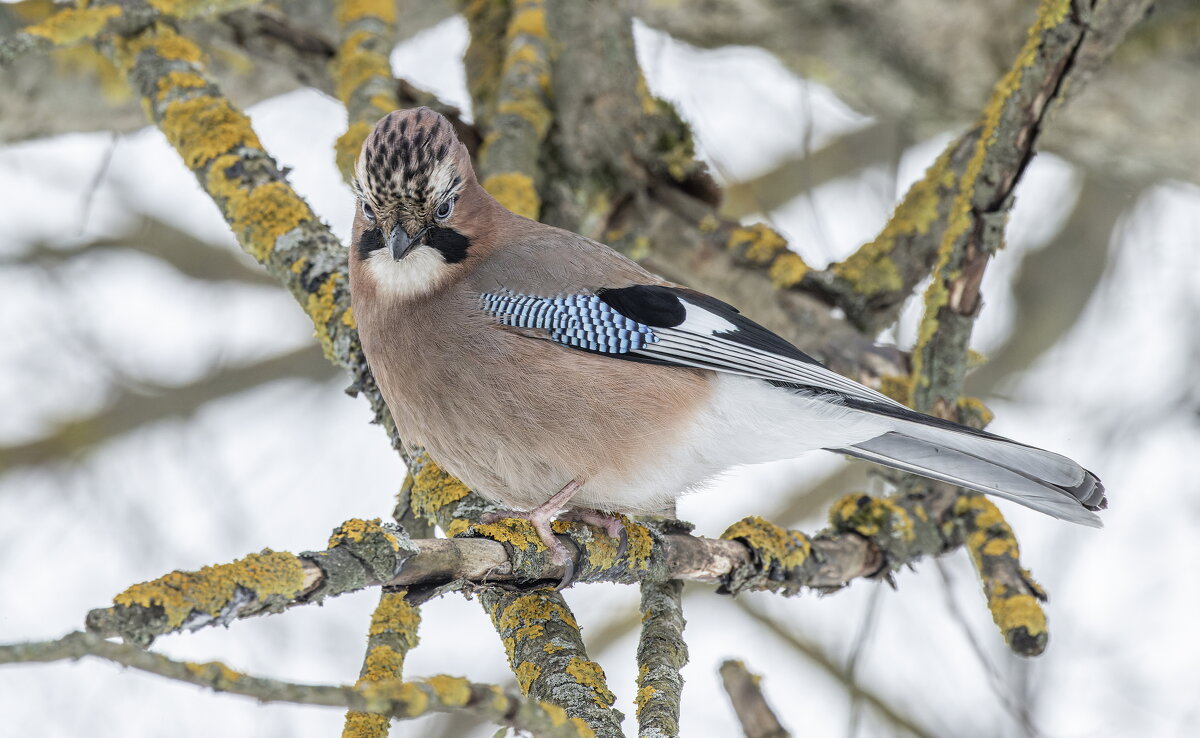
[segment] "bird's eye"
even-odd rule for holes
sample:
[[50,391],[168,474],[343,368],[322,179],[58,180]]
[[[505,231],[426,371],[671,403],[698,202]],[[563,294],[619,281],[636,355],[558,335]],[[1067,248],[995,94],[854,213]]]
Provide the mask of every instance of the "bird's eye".
[[375,213],[371,205],[364,200],[361,204],[361,208],[364,216],[369,222],[374,223],[376,218]]
[[453,211],[454,204],[454,200],[450,199],[440,204],[435,212],[434,217],[438,220],[444,220],[448,218]]

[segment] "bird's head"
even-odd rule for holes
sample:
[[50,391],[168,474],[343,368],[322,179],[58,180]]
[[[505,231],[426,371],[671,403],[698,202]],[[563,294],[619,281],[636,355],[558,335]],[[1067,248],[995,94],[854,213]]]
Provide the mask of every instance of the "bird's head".
[[362,261],[375,283],[412,297],[430,291],[460,270],[470,254],[472,236],[478,233],[481,210],[486,206],[470,160],[469,154],[447,119],[427,107],[392,112],[379,121],[363,145],[355,167],[354,188],[357,198],[352,259]]

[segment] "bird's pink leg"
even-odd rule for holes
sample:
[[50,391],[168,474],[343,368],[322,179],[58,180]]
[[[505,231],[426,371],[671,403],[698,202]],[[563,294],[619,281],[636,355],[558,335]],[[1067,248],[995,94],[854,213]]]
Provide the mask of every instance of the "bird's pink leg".
[[520,512],[500,511],[486,514],[482,520],[488,523],[507,518],[525,519],[531,523],[542,541],[550,551],[554,563],[568,566],[568,577],[564,578],[564,583],[568,582],[571,574],[571,557],[568,548],[556,538],[550,527],[551,522],[582,486],[578,480],[573,479],[543,504],[528,512]]
[[628,537],[624,525],[617,516],[597,510],[584,508],[575,508],[561,515],[561,519],[577,521],[600,528],[606,532],[608,536],[618,540],[617,558],[624,556],[628,545]]

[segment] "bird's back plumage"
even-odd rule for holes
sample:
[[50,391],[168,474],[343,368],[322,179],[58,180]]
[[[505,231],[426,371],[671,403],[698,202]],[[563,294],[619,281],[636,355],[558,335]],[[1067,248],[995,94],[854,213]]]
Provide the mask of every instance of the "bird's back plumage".
[[[730,466],[792,457],[820,447],[1004,497],[1067,520],[1094,525],[1105,502],[1099,479],[1065,457],[916,412],[827,368],[724,302],[663,280],[598,242],[509,213],[479,187],[464,151],[447,144],[447,127],[427,116],[436,131],[419,135],[438,154],[426,162],[455,186],[426,204],[396,203],[395,217],[356,218],[356,248],[351,250],[351,289],[364,347],[403,437],[424,444],[444,467],[485,495],[522,510],[537,506],[572,479],[583,483],[571,505],[621,512],[657,512],[679,495]],[[373,135],[364,148],[364,160],[385,161],[394,137]],[[456,243],[454,253],[428,240],[429,231]],[[382,246],[389,231],[392,256]],[[447,156],[457,168],[444,170]]]

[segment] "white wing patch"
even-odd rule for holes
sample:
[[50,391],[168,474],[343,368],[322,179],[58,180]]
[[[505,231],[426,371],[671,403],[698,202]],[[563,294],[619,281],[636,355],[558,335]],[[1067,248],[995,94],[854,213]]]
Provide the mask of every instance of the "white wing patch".
[[653,328],[660,340],[633,353],[684,365],[731,373],[765,380],[797,384],[834,391],[870,402],[904,407],[901,403],[817,364],[804,361],[737,341],[739,327],[725,318],[702,307],[681,299],[686,311],[685,321],[673,328]]
[[684,299],[680,299],[680,303],[685,307],[685,320],[674,329],[682,332],[706,335],[712,335],[723,332],[732,332],[737,330],[737,325],[699,306],[693,304]]

